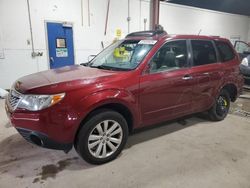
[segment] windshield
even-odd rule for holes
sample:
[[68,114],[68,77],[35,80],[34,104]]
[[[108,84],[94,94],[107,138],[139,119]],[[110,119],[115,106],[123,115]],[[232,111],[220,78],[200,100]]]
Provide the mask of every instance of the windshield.
[[125,40],[121,41],[118,41],[110,46],[104,50],[91,61],[89,65],[91,67],[95,67],[104,69],[117,70],[130,70],[134,69],[140,64],[143,59],[152,48],[153,46],[157,41],[153,40]]

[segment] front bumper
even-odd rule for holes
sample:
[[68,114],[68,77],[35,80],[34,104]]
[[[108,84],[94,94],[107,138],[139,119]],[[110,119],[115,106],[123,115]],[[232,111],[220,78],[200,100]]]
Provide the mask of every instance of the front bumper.
[[25,140],[31,143],[39,146],[42,147],[50,149],[62,150],[66,152],[66,153],[70,151],[72,148],[72,144],[70,143],[68,144],[64,143],[60,143],[55,141],[51,139],[46,135],[42,133],[31,130],[26,129],[22,128],[16,127],[16,129]]
[[45,148],[63,150],[66,152],[70,151],[73,145],[74,141],[75,134],[79,124],[79,119],[73,111],[74,110],[65,110],[64,106],[54,106],[45,110],[37,112],[33,112],[25,111],[17,109],[12,112],[9,106],[7,101],[5,107],[6,113],[11,123],[24,138],[29,142]]

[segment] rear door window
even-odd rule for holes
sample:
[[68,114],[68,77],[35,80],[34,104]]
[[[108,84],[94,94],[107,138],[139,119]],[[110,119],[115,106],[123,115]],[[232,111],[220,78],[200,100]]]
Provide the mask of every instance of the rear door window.
[[216,50],[215,52],[214,46],[212,42],[207,40],[191,40],[191,44],[193,53],[193,64],[194,66],[198,66],[215,63],[217,62]]
[[216,41],[216,45],[218,49],[221,60],[223,62],[229,61],[234,59],[235,55],[233,50],[229,45],[228,43],[220,41]]

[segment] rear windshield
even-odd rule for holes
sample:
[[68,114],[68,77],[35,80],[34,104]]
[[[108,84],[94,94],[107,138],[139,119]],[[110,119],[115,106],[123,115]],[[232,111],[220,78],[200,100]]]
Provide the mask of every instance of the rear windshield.
[[235,55],[233,50],[229,45],[228,43],[220,41],[216,41],[216,45],[218,49],[220,57],[222,62],[230,61],[230,60],[234,59]]

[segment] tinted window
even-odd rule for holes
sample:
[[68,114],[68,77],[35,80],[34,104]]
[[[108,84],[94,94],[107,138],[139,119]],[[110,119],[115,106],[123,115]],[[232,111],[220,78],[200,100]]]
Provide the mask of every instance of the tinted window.
[[172,70],[179,69],[185,67],[187,67],[187,50],[186,41],[184,40],[176,40],[178,41],[174,41],[168,42],[162,46],[156,54],[155,54],[150,63],[151,63],[151,72],[158,72]]
[[222,62],[229,61],[233,59],[234,59],[235,55],[234,52],[230,46],[225,42],[217,41],[216,43],[221,59]]
[[216,53],[212,42],[210,41],[195,40],[191,41],[193,53],[193,60],[194,66],[197,66],[202,65],[215,63],[217,62]]

